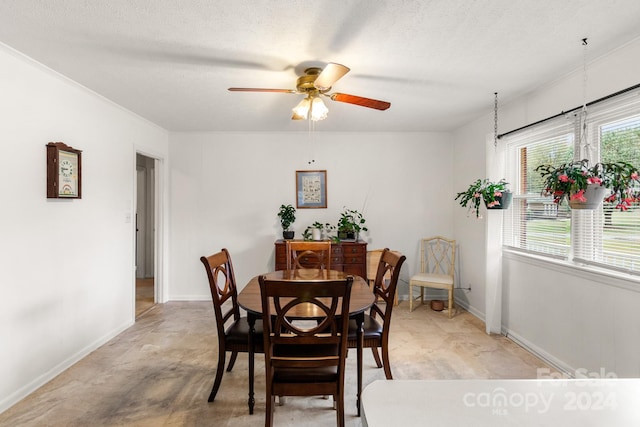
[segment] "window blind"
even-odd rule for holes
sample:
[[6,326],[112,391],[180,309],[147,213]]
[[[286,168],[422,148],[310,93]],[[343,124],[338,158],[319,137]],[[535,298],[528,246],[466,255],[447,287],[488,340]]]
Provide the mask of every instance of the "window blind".
[[[576,241],[574,245],[574,261],[629,272],[640,272],[640,208],[637,203],[631,205],[626,211],[622,211],[610,203],[604,203],[596,210],[575,214],[574,237]],[[634,91],[608,100],[590,108],[587,115],[587,134],[581,141],[589,147],[585,151],[593,153],[593,161],[612,162],[623,161],[640,167],[640,91]],[[636,196],[639,189],[636,184],[635,190]]]
[[542,196],[543,180],[535,169],[538,165],[564,163],[572,160],[574,156],[574,127],[573,114],[547,121],[534,128],[530,128],[522,132],[505,137],[507,148],[507,163],[506,171],[513,194],[512,209],[505,211],[503,241],[505,246],[525,251],[544,254],[555,257],[567,258],[570,248],[570,229],[571,217],[566,205],[557,206],[551,197]]
[[[543,183],[539,173],[534,170],[538,165],[547,164],[557,165],[575,160],[589,159],[590,163],[623,161],[640,167],[640,89],[634,89],[589,107],[586,113],[579,111],[554,118],[505,136],[507,179],[510,183],[514,196],[511,209],[504,213],[504,246],[517,250],[565,260],[572,263],[595,265],[606,268],[640,274],[640,207],[637,202],[622,212],[610,203],[603,203],[596,210],[571,210],[565,202],[559,206],[549,197],[541,196]],[[640,192],[640,187],[634,189],[636,197]]]

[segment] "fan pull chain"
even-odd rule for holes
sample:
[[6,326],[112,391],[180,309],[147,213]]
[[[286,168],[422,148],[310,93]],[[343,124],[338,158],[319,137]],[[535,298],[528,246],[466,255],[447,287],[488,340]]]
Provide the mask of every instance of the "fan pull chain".
[[495,96],[494,105],[494,148],[497,148],[497,142],[498,136],[497,138],[498,132],[498,93],[494,91],[494,98]]
[[311,160],[308,161],[309,166],[315,162],[313,150],[313,144],[315,136],[315,124],[312,120],[308,119],[309,144],[309,149]]

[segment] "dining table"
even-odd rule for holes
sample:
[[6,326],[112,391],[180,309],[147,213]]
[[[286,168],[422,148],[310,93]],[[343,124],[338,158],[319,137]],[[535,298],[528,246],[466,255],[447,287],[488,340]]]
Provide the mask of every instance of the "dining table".
[[[259,280],[259,276],[264,276],[267,280],[304,281],[321,281],[346,279],[347,276],[353,276],[353,281],[349,306],[349,318],[356,320],[357,330],[357,414],[360,415],[360,397],[362,389],[362,365],[364,312],[375,303],[375,295],[365,279],[359,276],[336,270],[314,269],[297,269],[293,270],[278,270],[253,277],[238,294],[238,305],[247,312],[247,318],[250,328],[248,348],[249,346],[249,395],[248,402],[250,414],[252,414],[255,403],[254,392],[254,363],[255,345],[253,341],[256,320],[262,317],[262,304]],[[318,314],[308,305],[300,305],[291,315],[301,319],[314,319]]]

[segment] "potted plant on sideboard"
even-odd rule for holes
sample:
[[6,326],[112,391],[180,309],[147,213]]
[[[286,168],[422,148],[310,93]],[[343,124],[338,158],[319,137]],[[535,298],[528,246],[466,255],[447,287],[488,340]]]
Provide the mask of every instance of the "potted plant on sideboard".
[[461,199],[458,201],[462,207],[468,207],[469,212],[474,213],[476,218],[480,218],[479,210],[481,202],[484,202],[487,209],[507,209],[511,204],[512,194],[508,188],[508,184],[504,179],[494,182],[487,179],[476,179],[465,191],[457,193],[455,200]]
[[331,224],[327,223],[323,224],[316,220],[312,225],[307,227],[303,233],[303,239],[306,240],[320,241],[323,240],[323,231],[330,231],[334,228]]
[[366,221],[362,214],[356,210],[344,208],[343,212],[342,212],[336,227],[337,229],[337,238],[341,240],[358,240],[360,231],[368,231],[368,229],[365,225]]
[[291,204],[285,205],[281,205],[277,214],[280,219],[281,224],[283,231],[283,238],[288,240],[294,238],[295,232],[289,229],[291,225],[295,222],[296,217],[295,216],[296,210]]

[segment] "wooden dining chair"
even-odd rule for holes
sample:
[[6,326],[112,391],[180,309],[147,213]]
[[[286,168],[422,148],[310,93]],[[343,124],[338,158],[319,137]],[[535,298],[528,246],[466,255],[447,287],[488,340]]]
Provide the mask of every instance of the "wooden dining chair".
[[[406,259],[401,253],[384,248],[380,257],[374,281],[373,291],[376,296],[376,301],[371,307],[369,314],[365,314],[363,326],[363,348],[371,348],[376,364],[378,368],[384,367],[385,377],[392,380],[392,375],[389,358],[389,333],[394,299],[401,268]],[[357,336],[357,326],[355,320],[351,320],[349,325],[348,348],[357,348],[358,343]],[[381,359],[378,348],[382,354]],[[389,277],[388,281],[385,277]]]
[[[262,318],[264,329],[266,400],[265,426],[272,427],[275,402],[275,396],[333,396],[337,414],[337,426],[344,426],[344,374],[347,349],[347,337],[349,322],[349,316],[337,316],[341,313],[348,313],[353,276],[348,276],[344,280],[300,281],[268,280],[263,276],[259,277],[262,305]],[[302,309],[306,314],[303,318],[317,320],[311,322],[297,323],[301,316],[298,311]]]
[[286,241],[287,263],[287,269],[290,270],[309,268],[331,270],[331,241],[325,241],[319,242],[311,241]]
[[[374,286],[380,259],[384,250],[385,249],[374,249],[366,252],[366,257],[367,279],[369,285],[373,290],[373,286]],[[384,280],[391,280],[391,275],[388,270],[384,277]],[[394,305],[398,306],[398,296],[396,291],[394,298]]]
[[[217,329],[218,345],[218,363],[213,387],[208,399],[209,402],[213,402],[220,386],[224,370],[226,352],[232,352],[227,368],[228,372],[232,370],[239,352],[249,352],[249,325],[246,317],[241,317],[237,297],[237,290],[233,267],[228,250],[224,248],[219,252],[209,256],[199,258],[205,267],[212,297]],[[263,352],[263,335],[262,320],[257,320],[255,326],[255,332],[252,337],[254,345],[254,351],[259,353]],[[250,388],[253,384],[253,360],[249,360]],[[250,390],[249,411],[253,414],[253,403],[251,399],[254,390]]]

